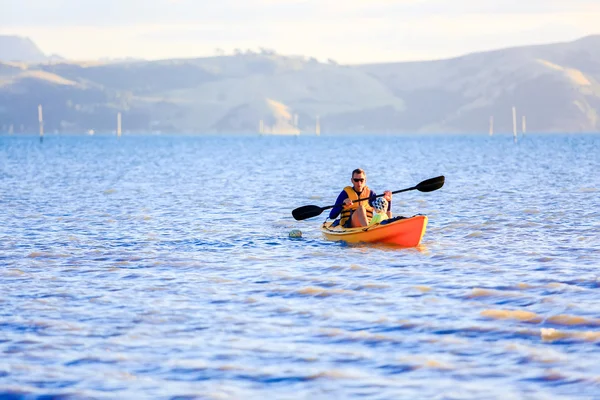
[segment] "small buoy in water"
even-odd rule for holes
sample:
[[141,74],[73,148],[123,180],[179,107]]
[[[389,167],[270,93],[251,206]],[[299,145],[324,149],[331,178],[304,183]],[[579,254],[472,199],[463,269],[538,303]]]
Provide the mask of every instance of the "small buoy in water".
[[290,231],[289,236],[291,238],[300,238],[302,237],[302,233],[301,231],[297,229],[294,229]]

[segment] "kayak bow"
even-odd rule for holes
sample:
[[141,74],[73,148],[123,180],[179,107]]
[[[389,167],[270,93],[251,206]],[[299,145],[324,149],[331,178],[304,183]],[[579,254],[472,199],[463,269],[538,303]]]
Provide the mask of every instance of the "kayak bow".
[[423,236],[425,233],[428,220],[427,216],[421,215],[417,215],[409,218],[399,217],[382,222],[383,223],[365,227],[349,228],[344,228],[339,225],[333,226],[335,221],[323,223],[321,230],[326,238],[333,241],[344,241],[350,243],[366,242],[369,243],[385,243],[398,245],[404,247],[415,247],[419,245]]

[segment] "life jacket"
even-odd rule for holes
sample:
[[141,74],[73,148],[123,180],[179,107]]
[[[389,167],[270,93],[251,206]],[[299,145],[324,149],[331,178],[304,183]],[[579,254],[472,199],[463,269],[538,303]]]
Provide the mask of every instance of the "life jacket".
[[[340,220],[340,225],[344,225],[351,215],[352,211],[356,210],[360,206],[364,206],[369,221],[373,215],[373,207],[369,204],[369,200],[364,200],[360,202],[356,202],[359,198],[353,187],[348,186],[343,189],[347,194],[349,199],[353,201],[352,206],[347,208],[343,208],[341,213]],[[360,198],[364,198],[368,199],[370,197],[371,193],[370,189],[366,186],[365,186],[360,196]]]

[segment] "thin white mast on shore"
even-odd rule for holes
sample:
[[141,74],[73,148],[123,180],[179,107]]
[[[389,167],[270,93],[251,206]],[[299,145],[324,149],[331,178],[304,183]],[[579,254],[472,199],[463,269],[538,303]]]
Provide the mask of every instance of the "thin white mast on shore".
[[513,105],[512,111],[513,115],[513,135],[514,141],[516,144],[517,140],[517,130],[516,113],[516,109]]
[[493,136],[494,130],[494,117],[492,116],[490,116],[490,121],[489,132],[489,136]]
[[259,122],[259,133],[262,134],[264,133],[264,123],[262,119]]
[[38,105],[38,118],[39,126],[40,140],[43,140],[44,133],[43,124],[43,117],[42,104]]
[[317,114],[316,121],[315,131],[316,135],[320,135],[320,118]]
[[524,114],[522,117],[522,134],[524,135],[526,132],[526,117]]
[[120,137],[121,137],[121,112],[118,112],[117,117],[117,136]]

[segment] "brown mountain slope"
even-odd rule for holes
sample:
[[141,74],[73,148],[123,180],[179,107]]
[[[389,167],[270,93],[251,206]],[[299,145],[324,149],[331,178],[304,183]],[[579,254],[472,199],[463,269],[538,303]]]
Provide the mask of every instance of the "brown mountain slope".
[[37,128],[37,104],[44,105],[47,132],[114,131],[117,112],[123,113],[123,130],[130,131],[257,133],[262,119],[264,128],[278,126],[272,132],[295,133],[314,133],[318,115],[322,133],[375,132],[448,132],[487,133],[490,116],[494,116],[495,132],[512,132],[512,107],[516,106],[519,117],[526,115],[529,132],[577,132],[600,131],[600,36],[590,36],[574,42],[504,49],[467,55],[447,60],[350,66],[321,63],[314,59],[283,56],[268,52],[194,59],[111,63],[80,63],[56,62],[35,65],[0,63],[0,129],[5,131],[10,124],[34,132]]

